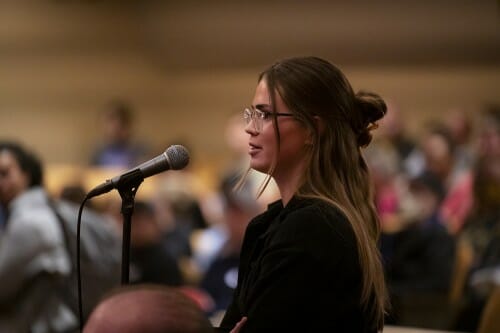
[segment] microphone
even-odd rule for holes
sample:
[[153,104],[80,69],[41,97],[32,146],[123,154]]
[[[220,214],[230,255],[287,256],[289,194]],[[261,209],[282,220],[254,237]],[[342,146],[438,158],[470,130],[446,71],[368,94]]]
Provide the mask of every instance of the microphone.
[[111,179],[109,179],[92,189],[87,195],[87,199],[106,193],[120,186],[122,182],[128,178],[124,177],[132,172],[140,172],[143,178],[146,178],[167,170],[180,170],[187,166],[189,162],[189,154],[186,148],[181,145],[173,145],[168,147],[165,152],[150,160],[141,164],[135,168],[131,169],[124,173]]

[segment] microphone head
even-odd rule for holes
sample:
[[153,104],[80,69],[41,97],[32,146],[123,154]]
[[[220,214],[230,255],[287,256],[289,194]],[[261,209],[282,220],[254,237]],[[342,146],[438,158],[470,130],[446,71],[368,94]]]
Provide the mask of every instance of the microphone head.
[[187,149],[183,146],[181,145],[172,145],[166,149],[165,153],[167,157],[170,167],[173,170],[178,170],[182,169],[188,165],[189,161],[189,153]]

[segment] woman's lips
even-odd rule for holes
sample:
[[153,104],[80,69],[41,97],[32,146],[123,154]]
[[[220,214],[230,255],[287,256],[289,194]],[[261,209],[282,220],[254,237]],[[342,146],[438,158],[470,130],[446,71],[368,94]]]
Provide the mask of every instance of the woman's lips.
[[252,155],[256,154],[256,153],[262,149],[261,147],[251,143],[249,145],[249,154]]

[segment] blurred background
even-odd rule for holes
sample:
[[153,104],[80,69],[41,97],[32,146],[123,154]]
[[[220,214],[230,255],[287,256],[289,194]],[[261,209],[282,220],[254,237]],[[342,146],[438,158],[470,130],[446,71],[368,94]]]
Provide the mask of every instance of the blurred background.
[[[379,93],[389,104],[389,114],[398,117],[382,124],[376,139],[391,141],[391,130],[408,139],[420,154],[420,162],[409,161],[399,169],[390,161],[393,156],[400,164],[409,153],[394,157],[394,150],[368,151],[367,155],[375,178],[384,234],[388,236],[384,254],[391,257],[397,252],[395,236],[416,218],[415,209],[406,204],[400,191],[392,196],[386,188],[399,188],[398,177],[403,173],[406,192],[414,191],[413,200],[427,198],[423,190],[435,191],[438,202],[449,188],[436,190],[436,180],[426,177],[413,184],[413,177],[430,166],[436,144],[424,141],[431,136],[429,123],[443,123],[452,131],[455,123],[470,128],[454,139],[457,145],[467,143],[472,150],[476,149],[474,138],[479,132],[487,133],[484,126],[478,131],[479,117],[484,110],[500,103],[500,4],[494,0],[351,1],[299,0],[208,1],[56,0],[0,0],[0,139],[18,140],[33,150],[44,160],[48,189],[57,196],[66,188],[66,198],[80,199],[82,193],[123,169],[162,153],[170,144],[184,144],[191,153],[191,164],[182,176],[147,179],[138,193],[148,199],[182,202],[170,210],[188,214],[197,221],[185,233],[194,251],[178,254],[195,258],[196,266],[182,265],[182,272],[187,281],[198,283],[225,238],[209,233],[192,235],[191,230],[216,225],[228,214],[242,226],[259,211],[252,196],[237,200],[228,195],[233,180],[230,172],[246,153],[242,124],[235,120],[253,97],[258,73],[280,58],[305,55],[320,56],[338,65],[345,73],[355,90],[366,89]],[[451,316],[462,299],[468,273],[455,277],[461,253],[455,243],[467,216],[475,216],[469,209],[457,221],[453,215],[445,225],[452,242],[443,279],[446,285],[438,291],[448,299],[441,304],[427,298],[420,305],[418,315],[391,319],[393,323],[434,328],[450,328]],[[118,163],[99,162],[97,155],[103,147],[114,140],[124,138],[133,145],[137,160]],[[498,144],[485,153],[473,154],[490,161],[498,161]],[[446,319],[432,321],[428,315],[437,313],[428,305],[445,304],[440,315]],[[402,297],[401,308],[419,307],[412,297],[409,306]],[[243,228],[236,228],[235,245],[237,249]],[[465,182],[467,198],[474,195],[470,182]],[[479,169],[469,162],[466,169],[477,176]],[[223,191],[224,201],[214,200],[214,194]],[[488,193],[499,193],[498,171],[496,177],[495,189]],[[473,258],[468,260],[461,272],[468,272]],[[490,163],[488,170],[498,170],[498,163]],[[442,175],[448,187],[451,175]],[[500,134],[498,125],[491,133]],[[444,267],[440,261],[436,268]]]
[[408,131],[415,132],[425,118],[445,116],[450,109],[463,108],[472,113],[485,103],[500,101],[500,38],[498,2],[493,0],[475,1],[438,0],[432,1],[294,1],[290,0],[254,1],[193,1],[29,0],[21,1],[1,0],[0,8],[0,136],[18,138],[30,144],[50,163],[86,163],[99,139],[99,115],[111,100],[122,99],[133,105],[135,114],[133,134],[161,153],[170,142],[186,142],[193,152],[193,163],[218,164],[227,161],[227,148],[222,135],[227,118],[252,100],[257,73],[279,58],[297,55],[318,55],[336,63],[344,70],[355,89],[368,88],[397,102],[404,117],[410,118]]

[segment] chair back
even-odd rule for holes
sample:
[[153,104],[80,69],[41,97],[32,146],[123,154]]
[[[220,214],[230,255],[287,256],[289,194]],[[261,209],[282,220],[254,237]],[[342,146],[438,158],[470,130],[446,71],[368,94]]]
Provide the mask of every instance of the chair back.
[[493,292],[489,297],[488,301],[482,313],[477,333],[485,333],[500,332],[500,286],[497,286]]

